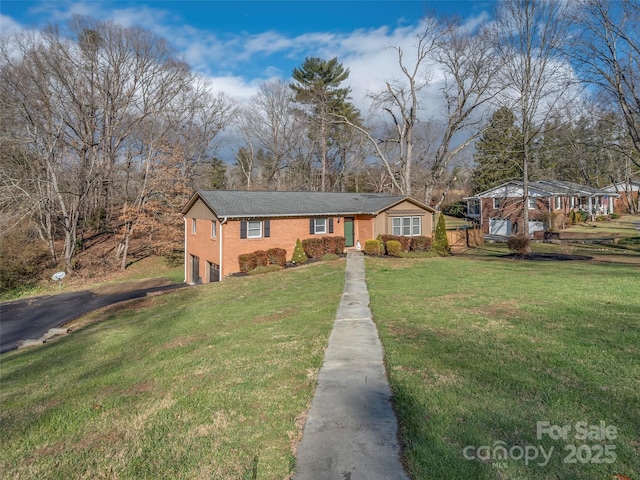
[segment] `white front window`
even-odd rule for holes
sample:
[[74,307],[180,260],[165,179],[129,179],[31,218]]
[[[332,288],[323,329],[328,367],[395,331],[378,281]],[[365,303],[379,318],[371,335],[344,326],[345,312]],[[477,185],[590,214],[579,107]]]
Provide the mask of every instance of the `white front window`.
[[192,219],[192,234],[196,234],[196,219],[194,219],[196,218]]
[[326,223],[327,223],[325,218],[316,218],[314,224],[315,225],[314,229],[314,233],[317,234],[326,234],[327,232]]
[[217,222],[214,220],[212,220],[211,231],[211,236],[212,238],[216,238],[217,230]]
[[528,199],[528,209],[536,209],[536,198],[534,197],[529,196]]
[[420,217],[412,217],[412,236],[420,236],[421,234],[421,221]]
[[262,222],[260,221],[248,221],[247,224],[247,237],[250,238],[261,238],[262,236]]
[[421,221],[420,217],[392,217],[392,234],[396,236],[421,236]]

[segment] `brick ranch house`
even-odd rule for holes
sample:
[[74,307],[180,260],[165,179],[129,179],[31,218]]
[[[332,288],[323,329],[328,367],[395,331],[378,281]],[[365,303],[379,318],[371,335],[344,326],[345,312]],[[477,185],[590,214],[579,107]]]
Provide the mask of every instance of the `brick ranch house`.
[[[571,210],[584,211],[592,218],[613,213],[614,201],[619,195],[610,191],[568,182],[545,180],[529,182],[529,191],[527,208],[529,209],[529,232],[532,237],[536,231],[543,231],[551,227],[557,228],[562,226]],[[509,236],[523,230],[522,225],[522,210],[524,206],[524,189],[521,181],[510,181],[496,187],[466,198],[468,205],[468,217],[478,222],[484,234]]]
[[640,212],[640,181],[631,180],[627,182],[618,182],[604,188],[605,191],[618,194],[620,197],[615,199],[614,210],[615,213],[622,214],[635,213]]
[[395,196],[377,193],[345,193],[199,190],[195,192],[181,211],[185,224],[185,281],[192,284],[205,283],[221,280],[226,276],[240,271],[238,255],[274,248],[282,248],[286,250],[287,259],[291,258],[296,241],[315,236],[344,236],[348,247],[353,247],[358,241],[363,245],[366,240],[375,238],[380,234],[388,234],[410,236],[431,236],[433,231],[433,219],[434,209],[407,196]]

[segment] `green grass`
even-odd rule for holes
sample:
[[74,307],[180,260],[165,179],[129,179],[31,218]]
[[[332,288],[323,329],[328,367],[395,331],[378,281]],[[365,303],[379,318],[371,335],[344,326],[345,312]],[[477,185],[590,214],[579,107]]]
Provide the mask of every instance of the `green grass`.
[[102,287],[107,284],[112,285],[124,282],[163,277],[175,283],[184,283],[184,266],[168,266],[164,258],[160,256],[150,256],[130,264],[125,271],[118,271],[110,272],[106,277],[85,277],[82,272],[70,272],[60,284],[52,281],[48,272],[40,282],[22,286],[12,290],[0,292],[0,301],[6,301],[40,295],[58,294],[73,291],[91,289],[98,286]]
[[344,260],[251,277],[239,278],[188,289],[119,306],[98,315],[107,318],[42,347],[3,354],[0,378],[1,432],[0,467],[3,478],[54,479],[88,478],[173,479],[284,479],[292,472],[296,460],[292,450],[301,435],[302,420],[310,402],[344,284]]
[[[403,456],[414,479],[606,479],[616,471],[640,479],[640,368],[640,298],[638,294],[639,252],[615,247],[533,245],[534,250],[574,249],[571,253],[600,255],[593,261],[539,262],[506,260],[506,246],[489,244],[468,254],[445,258],[366,258],[366,270],[372,310],[385,350],[387,367],[404,445]],[[0,376],[0,469],[3,478],[142,478],[285,479],[294,471],[294,453],[344,285],[344,260],[339,260],[191,288],[122,305],[88,316],[72,334],[35,349],[2,354]],[[582,447],[571,430],[567,440],[535,437],[537,422],[575,427],[577,421],[596,427],[602,421],[618,429],[616,439],[588,441],[581,454],[597,455],[599,447],[614,445],[614,463],[564,463],[572,447]],[[554,448],[548,465],[506,458],[464,459],[464,448],[487,446]],[[152,266],[134,274],[147,279],[155,270]]]
[[594,236],[621,238],[628,237],[639,237],[640,233],[634,225],[634,222],[640,222],[640,215],[623,215],[621,217],[607,221],[591,221],[587,223],[582,223],[574,225],[568,225],[566,229],[560,230],[565,236],[571,233],[580,234],[588,234]]
[[[635,265],[586,262],[539,262],[498,259],[498,249],[489,255],[426,259],[366,259],[366,270],[372,310],[385,350],[388,373],[399,419],[405,459],[413,479],[606,479],[616,471],[640,479],[640,347],[640,308],[638,256]],[[575,422],[596,426],[602,421],[617,428],[618,434],[614,440],[576,440]],[[526,465],[524,459],[501,458],[496,446],[506,446],[517,457],[521,448],[554,449],[548,464],[541,467],[542,456]],[[606,459],[596,455],[607,445],[614,445],[616,458],[613,463],[563,463],[573,448],[581,448],[582,459]],[[537,422],[573,426],[566,439],[537,438]],[[478,447],[490,446],[489,456],[483,449],[477,459]]]

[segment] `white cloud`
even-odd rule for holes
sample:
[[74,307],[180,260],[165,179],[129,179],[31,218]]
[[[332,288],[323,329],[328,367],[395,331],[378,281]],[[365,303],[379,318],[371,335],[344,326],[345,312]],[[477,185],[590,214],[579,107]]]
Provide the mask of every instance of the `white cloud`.
[[[399,68],[397,52],[391,47],[400,47],[403,51],[405,64],[412,67],[414,63],[416,36],[424,26],[418,20],[401,26],[360,29],[347,33],[319,31],[293,36],[270,30],[257,34],[241,33],[218,33],[193,27],[159,3],[152,4],[158,8],[141,5],[134,8],[108,9],[106,2],[58,2],[53,9],[49,3],[42,3],[38,10],[40,14],[47,13],[51,21],[63,23],[74,14],[86,15],[103,20],[109,20],[126,27],[135,25],[150,30],[176,47],[194,69],[210,79],[216,92],[222,92],[234,99],[245,101],[255,94],[263,83],[274,78],[291,79],[291,64],[300,65],[306,56],[317,56],[328,59],[335,57],[351,71],[347,84],[352,88],[352,101],[364,113],[369,107],[368,93],[382,91],[387,81],[407,80]],[[437,90],[442,73],[434,69],[430,87],[424,90],[425,106],[432,115],[441,101]],[[486,18],[486,13],[466,20],[464,28],[474,28]],[[1,17],[3,28],[19,29],[20,25],[9,17]]]
[[0,14],[0,33],[3,35],[9,35],[17,33],[22,31],[25,29],[21,25],[12,18],[5,15]]

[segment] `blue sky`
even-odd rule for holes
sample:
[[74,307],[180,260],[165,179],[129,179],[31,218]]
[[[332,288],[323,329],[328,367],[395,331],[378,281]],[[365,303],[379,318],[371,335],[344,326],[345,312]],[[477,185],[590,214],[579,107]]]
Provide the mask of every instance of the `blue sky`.
[[75,13],[113,21],[126,26],[138,26],[152,31],[178,48],[192,68],[211,79],[216,89],[240,100],[249,98],[266,81],[275,78],[290,79],[292,69],[300,65],[307,56],[336,57],[352,72],[349,81],[354,101],[358,105],[367,92],[375,90],[389,80],[397,63],[388,47],[397,46],[409,49],[424,17],[429,11],[439,15],[458,15],[471,24],[490,15],[493,4],[492,0],[444,0],[427,2],[420,0],[397,1],[389,0],[334,0],[314,1],[296,0],[280,1],[266,0],[206,1],[23,1],[1,0],[0,30],[4,33],[41,27],[48,23],[64,23]]

